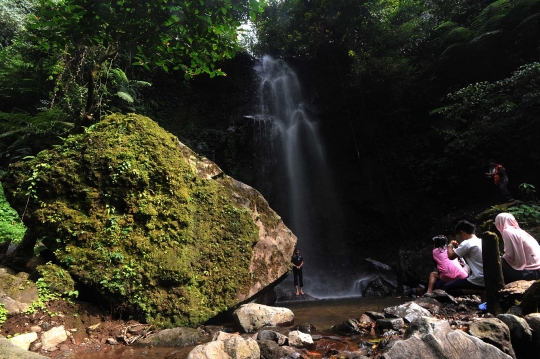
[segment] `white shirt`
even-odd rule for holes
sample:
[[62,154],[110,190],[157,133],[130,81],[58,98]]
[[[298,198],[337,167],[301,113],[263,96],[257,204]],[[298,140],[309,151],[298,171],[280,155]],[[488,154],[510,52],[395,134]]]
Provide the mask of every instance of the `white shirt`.
[[467,280],[473,284],[484,287],[485,286],[483,270],[482,245],[482,240],[474,235],[473,237],[462,242],[454,251],[457,255],[463,258],[470,267],[471,272]]

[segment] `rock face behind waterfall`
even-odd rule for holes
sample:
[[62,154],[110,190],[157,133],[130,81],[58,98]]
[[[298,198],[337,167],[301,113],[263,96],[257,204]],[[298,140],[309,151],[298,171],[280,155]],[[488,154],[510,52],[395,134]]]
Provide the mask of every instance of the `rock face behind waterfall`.
[[75,279],[91,288],[112,303],[161,326],[198,324],[252,297],[285,274],[297,239],[256,190],[227,176],[214,163],[196,154],[148,118],[131,114],[110,116],[81,135],[70,137],[61,146],[49,151],[43,151],[34,158],[13,165],[3,180],[9,200],[29,228],[25,243],[40,238]]

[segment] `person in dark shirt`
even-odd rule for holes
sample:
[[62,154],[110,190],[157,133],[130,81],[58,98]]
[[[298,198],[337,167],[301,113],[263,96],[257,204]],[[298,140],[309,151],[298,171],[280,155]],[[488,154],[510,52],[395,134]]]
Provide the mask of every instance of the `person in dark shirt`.
[[302,268],[304,264],[304,262],[303,258],[300,254],[300,250],[296,249],[294,254],[291,260],[291,262],[293,265],[294,284],[296,289],[296,295],[304,295],[303,288],[303,273]]
[[495,185],[499,187],[501,194],[506,198],[509,203],[515,200],[507,188],[509,180],[505,168],[500,164],[493,160],[490,160],[490,169],[485,175],[489,177],[493,178]]

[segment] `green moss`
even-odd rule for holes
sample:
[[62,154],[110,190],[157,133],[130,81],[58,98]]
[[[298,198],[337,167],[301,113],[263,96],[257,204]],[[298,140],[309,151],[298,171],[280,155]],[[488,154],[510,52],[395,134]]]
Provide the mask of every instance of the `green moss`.
[[74,281],[68,272],[60,266],[53,264],[50,262],[45,265],[41,265],[36,267],[37,272],[42,276],[42,280],[47,287],[50,292],[56,295],[61,296],[67,296],[75,291],[74,286],[75,285]]
[[[44,236],[43,243],[52,250],[63,265],[76,279],[94,288],[112,302],[161,326],[180,325],[197,325],[235,304],[238,292],[247,288],[250,280],[248,272],[253,247],[258,239],[258,230],[249,210],[235,203],[232,188],[217,181],[199,178],[180,153],[176,139],[151,120],[142,116],[116,114],[93,126],[84,134],[70,137],[54,150],[41,152],[35,158],[12,166],[3,182],[13,195],[11,202],[21,214],[29,197],[25,220],[31,230]],[[269,214],[263,214],[265,220],[270,221]]]

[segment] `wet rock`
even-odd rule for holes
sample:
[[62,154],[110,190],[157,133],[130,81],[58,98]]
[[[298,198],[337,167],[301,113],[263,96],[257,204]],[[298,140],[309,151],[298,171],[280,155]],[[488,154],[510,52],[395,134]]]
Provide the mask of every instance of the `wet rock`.
[[370,281],[362,292],[362,296],[368,298],[382,298],[390,296],[394,293],[396,289],[396,285],[385,278],[380,276],[376,276],[373,280]]
[[517,344],[522,344],[529,343],[532,339],[532,332],[526,320],[511,314],[501,314],[497,315],[497,319],[499,319],[505,323],[509,327],[511,339],[514,345]]
[[509,314],[501,314],[496,317],[504,322],[508,327],[510,331],[510,336],[513,347],[518,357],[522,357],[524,353],[530,350],[532,343],[532,332],[530,327],[526,320],[517,316]]
[[112,338],[107,338],[106,343],[106,344],[113,345],[118,345],[120,344],[116,339]]
[[434,298],[424,297],[420,298],[416,298],[414,302],[421,307],[428,310],[430,313],[434,314],[438,314],[441,310],[442,306],[441,302],[440,302]]
[[273,331],[267,330],[261,330],[257,335],[257,340],[270,340],[275,342],[280,346],[289,344],[288,343],[288,337],[282,334]]
[[15,345],[8,340],[4,338],[0,338],[0,358],[5,359],[48,359],[48,357],[43,356],[36,353],[25,350]]
[[[359,319],[360,322],[363,323],[371,323],[375,321],[375,320],[371,318],[371,317],[366,314],[362,314],[362,315]],[[380,319],[382,319],[381,317]]]
[[341,324],[332,326],[331,330],[336,333],[340,333],[346,335],[351,335],[356,334],[365,335],[369,333],[371,329],[371,323],[365,322],[360,322],[355,319],[348,319]]
[[507,310],[505,314],[511,314],[517,316],[522,316],[523,312],[521,307],[517,306],[512,306]]
[[260,359],[301,359],[302,355],[295,349],[291,347],[283,346],[279,346],[276,342],[269,340],[261,340],[257,341],[260,351]]
[[241,306],[233,312],[233,317],[235,321],[245,332],[249,333],[254,332],[261,328],[269,326],[287,325],[292,323],[294,319],[294,314],[290,309],[277,307],[271,307],[253,303],[249,303]]
[[437,289],[433,291],[434,292],[424,294],[424,297],[431,298],[433,298],[437,300],[442,303],[449,303],[456,304],[458,303],[456,299],[452,296],[445,292],[445,291],[441,289]]
[[385,318],[384,314],[379,312],[370,311],[366,311],[368,312],[363,313],[372,319],[372,320],[383,319]]
[[448,358],[457,359],[465,358],[470,359],[510,359],[510,357],[498,349],[491,345],[485,343],[478,339],[459,330],[452,330],[447,321],[433,321],[429,322],[424,318],[417,318],[411,325],[417,328],[422,328],[422,331],[414,332],[409,333],[408,339],[394,342],[390,349],[382,355],[383,359],[413,358],[432,359]]
[[381,341],[379,343],[377,347],[381,350],[388,350],[394,345],[397,340],[399,340],[399,332],[391,329],[383,333],[383,337]]
[[494,346],[513,358],[516,357],[511,341],[509,327],[503,322],[496,318],[485,318],[474,321],[469,327],[469,333],[473,336],[480,339],[485,342]]
[[[390,307],[384,309],[383,312],[385,318],[403,318],[406,323],[410,323],[415,319],[419,317],[426,316],[430,316],[431,314],[428,310],[423,308],[417,304],[415,302],[411,301],[398,306]],[[379,320],[376,321],[379,323]]]
[[299,348],[303,347],[308,348],[312,347],[314,343],[311,337],[311,335],[303,333],[299,331],[291,331],[288,336],[289,344],[291,346]]
[[31,343],[38,339],[38,335],[34,332],[30,332],[32,333],[27,333],[16,336],[10,339],[9,339],[11,343],[25,350],[29,350],[30,346]]
[[134,345],[149,345],[166,347],[189,346],[195,345],[200,342],[208,339],[202,330],[183,327],[177,327],[179,328],[166,329],[150,335],[143,339],[136,341]]
[[238,336],[221,341],[214,341],[201,345],[196,346],[188,355],[186,359],[204,359],[227,358],[258,359],[260,359],[260,351],[259,346],[255,340],[249,338],[245,339],[239,336]]
[[312,331],[316,331],[316,328],[312,325],[308,323],[304,323],[299,325],[298,325],[295,329],[300,331],[304,333],[310,334]]
[[533,345],[533,347],[537,349],[537,350],[540,349],[540,313],[533,313],[529,314],[524,318],[530,327],[533,331],[532,341]]
[[401,318],[389,318],[387,319],[378,319],[376,322],[377,326],[377,330],[380,334],[381,333],[385,330],[399,330],[405,327],[405,323],[403,319]]
[[55,327],[43,333],[41,337],[41,341],[43,345],[42,349],[50,351],[55,349],[57,345],[67,340],[68,338],[67,334],[63,325],[58,327]]

